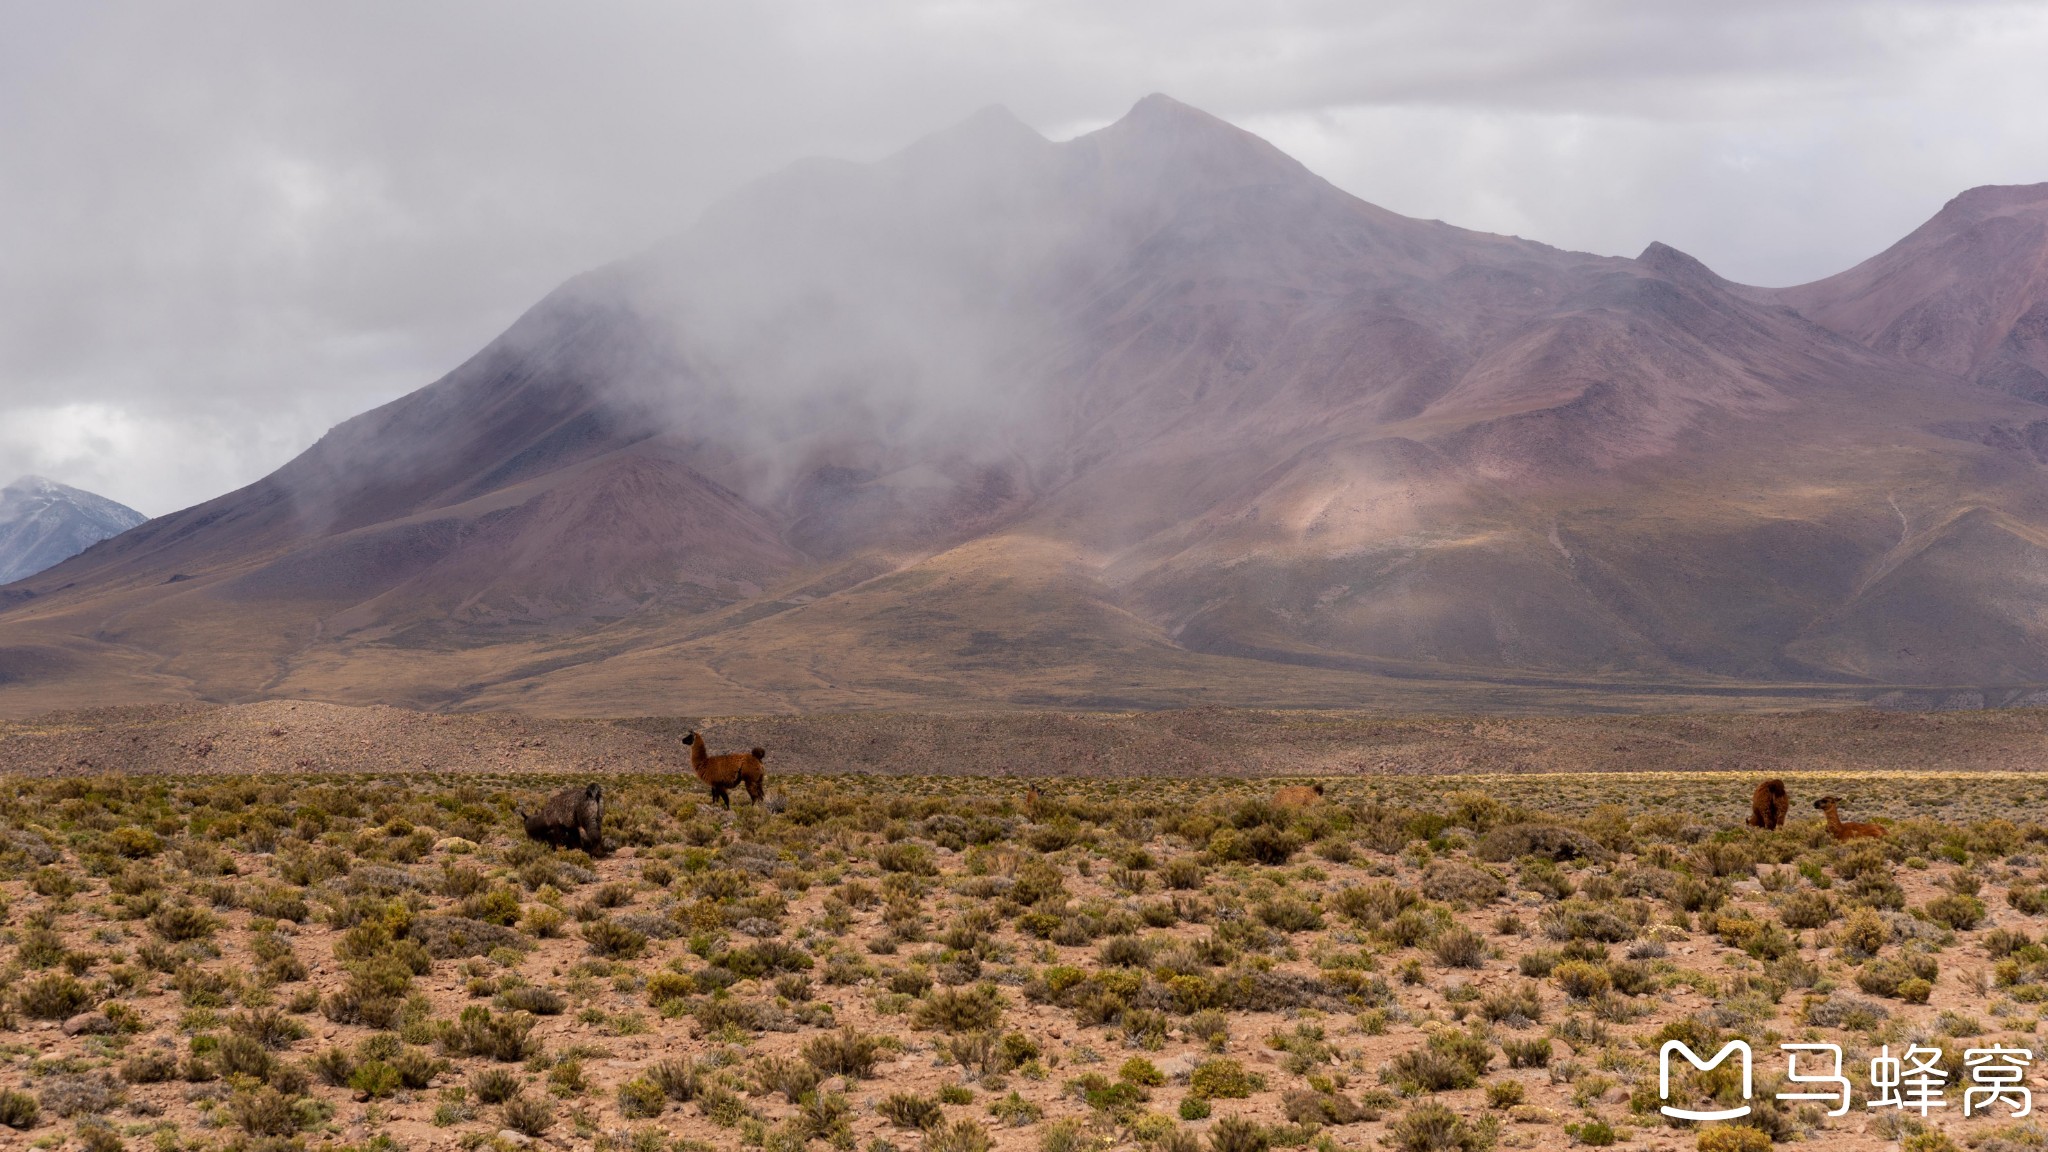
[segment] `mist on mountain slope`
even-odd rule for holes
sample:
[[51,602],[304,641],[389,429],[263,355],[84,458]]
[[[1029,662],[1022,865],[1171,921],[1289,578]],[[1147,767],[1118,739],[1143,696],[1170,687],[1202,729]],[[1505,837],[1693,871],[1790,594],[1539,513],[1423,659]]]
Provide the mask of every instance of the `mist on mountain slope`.
[[[2018,682],[2046,673],[2029,604],[2048,499],[2025,435],[2045,410],[1815,324],[1775,293],[1733,284],[1662,244],[1625,261],[1398,216],[1339,192],[1260,139],[1161,96],[1106,129],[1057,145],[994,110],[872,166],[813,161],[740,191],[670,243],[568,282],[447,378],[348,422],[262,483],[131,532],[22,591],[0,628],[97,659],[95,644],[180,655],[160,665],[228,692],[289,685],[431,702],[531,691],[611,702],[621,683],[674,683],[750,701],[878,701],[912,683],[1009,699],[1184,697],[1203,676],[1258,668],[1255,695],[1403,677],[1717,678],[1732,683]],[[94,598],[118,599],[120,630],[76,631],[114,611]]]

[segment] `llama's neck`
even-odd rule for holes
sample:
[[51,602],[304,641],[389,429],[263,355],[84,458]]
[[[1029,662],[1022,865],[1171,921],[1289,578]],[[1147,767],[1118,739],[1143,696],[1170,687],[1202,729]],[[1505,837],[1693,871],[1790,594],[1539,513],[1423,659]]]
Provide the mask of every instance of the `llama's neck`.
[[691,757],[693,768],[700,770],[705,766],[709,759],[708,754],[705,749],[705,740],[700,736],[691,743]]
[[1839,834],[1843,826],[1835,805],[1831,804],[1825,807],[1824,812],[1830,832]]

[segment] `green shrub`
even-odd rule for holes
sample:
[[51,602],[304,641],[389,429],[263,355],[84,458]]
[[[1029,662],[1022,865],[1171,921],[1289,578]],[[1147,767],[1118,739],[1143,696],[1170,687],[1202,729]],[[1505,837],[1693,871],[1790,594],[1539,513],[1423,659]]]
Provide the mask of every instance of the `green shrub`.
[[1193,1095],[1206,1099],[1235,1099],[1248,1098],[1253,1092],[1263,1090],[1264,1082],[1262,1077],[1246,1071],[1240,1063],[1233,1059],[1218,1057],[1203,1062],[1195,1067],[1190,1074],[1190,1090]]
[[1422,1101],[1388,1124],[1382,1141],[1385,1146],[1398,1152],[1483,1152],[1494,1144],[1492,1134],[1488,1127],[1472,1125],[1437,1101]]
[[35,1097],[27,1093],[13,1090],[0,1090],[0,1125],[20,1130],[24,1130],[33,1127],[39,1118],[40,1107]]
[[1511,1068],[1542,1068],[1548,1066],[1552,1053],[1551,1040],[1542,1036],[1528,1039],[1509,1038],[1501,1042],[1501,1048]]
[[31,1019],[60,1020],[79,1014],[91,1006],[93,998],[90,988],[68,973],[53,972],[28,980],[20,986],[16,997],[20,1011]]
[[160,1048],[132,1054],[120,1066],[121,1079],[134,1084],[150,1084],[166,1082],[176,1078],[178,1065],[176,1056],[171,1052]]
[[651,1118],[660,1115],[666,1107],[668,1097],[662,1086],[649,1077],[643,1075],[627,1080],[618,1087],[616,1095],[620,1113],[627,1119]]
[[1579,1143],[1600,1148],[1616,1143],[1617,1135],[1614,1129],[1603,1120],[1593,1119],[1577,1124],[1565,1125],[1566,1131]]
[[883,1051],[882,1041],[875,1037],[846,1026],[836,1032],[817,1036],[806,1044],[802,1053],[805,1059],[827,1075],[840,1075],[863,1079],[871,1077]]
[[457,1021],[442,1026],[438,1039],[443,1051],[452,1056],[480,1056],[507,1063],[525,1060],[537,1047],[529,1036],[535,1020],[524,1013],[497,1015],[480,1006],[471,1006],[463,1009]]
[[1382,1072],[1382,1079],[1410,1093],[1446,1091],[1474,1087],[1491,1062],[1492,1048],[1477,1032],[1444,1029],[1432,1034],[1424,1046],[1398,1055]]
[[940,989],[923,1001],[914,1012],[913,1019],[918,1027],[956,1032],[992,1029],[1000,1023],[1005,1001],[1000,991],[994,984],[984,983],[965,990]]
[[1608,990],[1612,983],[1608,969],[1603,965],[1582,961],[1574,960],[1560,963],[1553,969],[1552,976],[1567,995],[1576,1000],[1588,1000]]
[[618,959],[634,959],[644,954],[647,946],[647,937],[643,934],[609,919],[599,919],[584,924],[581,933],[592,955]]
[[1215,1121],[1209,1132],[1209,1144],[1212,1152],[1267,1152],[1271,1145],[1270,1137],[1264,1127],[1253,1121],[1240,1116],[1227,1116]]
[[470,1079],[469,1088],[479,1101],[488,1105],[501,1104],[520,1092],[521,1082],[516,1074],[505,1068],[487,1068],[474,1074]]
[[1488,948],[1483,938],[1464,926],[1458,925],[1438,934],[1430,945],[1431,952],[1440,964],[1449,967],[1474,969],[1483,967],[1488,955]]
[[790,1104],[796,1104],[813,1091],[824,1077],[824,1073],[808,1061],[769,1056],[762,1059],[756,1070],[757,1081],[762,1089],[781,1094]]
[[1959,894],[1945,895],[1928,901],[1924,908],[1929,919],[1955,931],[1969,931],[1983,920],[1986,914],[1986,906],[1976,896]]
[[1490,870],[1451,860],[1436,860],[1425,867],[1421,881],[1421,890],[1428,899],[1452,903],[1478,905],[1490,903],[1504,894],[1507,888],[1500,876]]
[[908,1093],[893,1093],[877,1106],[877,1111],[894,1126],[907,1129],[930,1130],[943,1121],[944,1113],[938,1100],[932,1097]]
[[397,1069],[385,1061],[372,1059],[365,1061],[355,1066],[349,1077],[348,1086],[361,1096],[371,1099],[380,1099],[394,1094],[402,1085],[402,1079]]
[[988,1106],[989,1114],[1011,1127],[1019,1127],[1035,1123],[1042,1119],[1044,1114],[1043,1108],[1013,1090],[1001,1099],[991,1102]]
[[930,850],[921,844],[901,841],[885,845],[876,852],[876,863],[884,872],[913,875],[936,875],[938,871]]
[[1480,1001],[1479,1013],[1482,1018],[1490,1022],[1507,1024],[1513,1028],[1541,1022],[1543,1014],[1542,1000],[1536,984],[1526,982],[1516,988],[1501,988],[1485,995]]
[[1784,898],[1779,907],[1780,918],[1785,927],[1793,930],[1814,929],[1824,926],[1833,920],[1837,914],[1834,902],[1826,893],[1813,890],[1801,890],[1792,893]]
[[505,1126],[530,1138],[540,1138],[555,1123],[555,1108],[546,1097],[530,1097],[521,1092],[513,1095],[505,1100],[502,1107],[502,1116]]
[[219,929],[219,922],[209,911],[189,904],[177,904],[162,907],[150,917],[151,927],[164,939],[175,943],[211,937]]
[[1725,1124],[1716,1124],[1700,1130],[1696,1143],[1697,1152],[1770,1152],[1774,1144],[1768,1135],[1756,1128],[1745,1125]]
[[237,1092],[230,1101],[229,1111],[236,1124],[251,1136],[280,1138],[294,1135],[301,1126],[301,1113],[292,1099],[268,1086],[257,1089]]
[[[549,989],[529,985],[508,989],[497,995],[496,1002],[502,1007],[511,1011],[531,1013],[536,1016],[559,1016],[566,1008],[566,1001],[561,994]],[[650,987],[664,975],[673,977],[674,973],[659,973],[649,981]]]
[[1921,953],[1906,953],[1894,958],[1881,958],[1870,961],[1857,970],[1855,980],[1858,987],[1867,994],[1899,999],[1911,1003],[1925,1003],[1931,993],[1932,983],[1938,973],[1938,961],[1932,956]]
[[2026,915],[2038,916],[2048,912],[2048,886],[2021,884],[2015,884],[2007,891],[2007,900],[2010,906]]

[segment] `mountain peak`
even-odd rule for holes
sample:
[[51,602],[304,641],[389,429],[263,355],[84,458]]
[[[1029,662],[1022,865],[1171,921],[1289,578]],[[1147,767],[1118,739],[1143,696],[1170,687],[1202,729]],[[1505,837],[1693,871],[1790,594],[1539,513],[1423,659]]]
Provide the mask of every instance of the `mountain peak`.
[[2021,185],[1983,185],[1968,189],[1954,197],[1943,209],[1944,213],[1954,210],[1977,216],[1999,215],[2040,205],[2048,205],[2048,182]]
[[111,500],[30,473],[0,489],[0,585],[39,573],[102,540],[142,523],[146,517]]
[[978,110],[955,126],[954,131],[966,131],[982,134],[1006,133],[1014,135],[1043,139],[1041,135],[1006,106],[1001,104],[990,104]]
[[1034,161],[1054,145],[1003,105],[991,104],[949,127],[922,138],[900,152],[894,160],[905,171],[929,175],[937,172],[976,173]]
[[1120,131],[1132,134],[1157,135],[1163,134],[1185,138],[1204,135],[1232,139],[1257,140],[1254,136],[1220,118],[1161,93],[1152,93],[1140,99],[1106,131]]
[[1154,93],[1139,100],[1123,117],[1108,126],[1071,142],[1108,164],[1148,171],[1171,188],[1278,184],[1313,177],[1305,167],[1263,139],[1224,120],[1162,94]]
[[1663,270],[1683,269],[1687,271],[1712,272],[1703,263],[1693,256],[1663,242],[1652,240],[1636,258],[1638,262]]

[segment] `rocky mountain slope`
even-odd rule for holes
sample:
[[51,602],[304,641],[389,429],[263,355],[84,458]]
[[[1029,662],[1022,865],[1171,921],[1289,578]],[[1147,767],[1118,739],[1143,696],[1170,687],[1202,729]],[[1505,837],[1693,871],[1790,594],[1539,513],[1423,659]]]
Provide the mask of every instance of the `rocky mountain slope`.
[[[2027,229],[2048,213],[2048,186],[1968,192],[1896,250],[1832,281],[1775,292],[1735,285],[1663,244],[1621,260],[1394,215],[1339,191],[1260,139],[1164,97],[1148,97],[1110,128],[1057,145],[995,109],[873,165],[809,161],[739,192],[674,241],[566,284],[443,381],[347,423],[261,483],[149,524],[0,595],[0,706],[17,710],[94,699],[244,699],[269,695],[585,714],[894,707],[1424,703],[1607,706],[1738,697],[1857,700],[1908,687],[1964,688],[1997,703],[2047,681],[2047,409],[2011,374],[2032,355],[2017,294],[2040,269]],[[1988,349],[1970,359],[1893,335],[1908,312],[1968,313],[1960,301],[1993,301],[2018,318],[1951,341]]]

